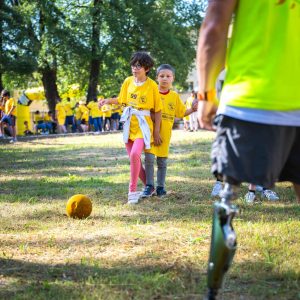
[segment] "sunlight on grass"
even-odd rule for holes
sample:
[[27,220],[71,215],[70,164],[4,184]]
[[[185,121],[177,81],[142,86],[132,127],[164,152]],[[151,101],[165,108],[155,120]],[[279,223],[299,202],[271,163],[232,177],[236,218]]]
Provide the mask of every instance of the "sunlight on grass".
[[[126,205],[129,176],[129,164],[120,133],[108,135],[68,137],[36,140],[6,146],[1,151],[0,200],[0,244],[0,299],[201,299],[206,289],[206,268],[210,238],[213,199],[209,196],[215,179],[210,174],[209,150],[214,133],[208,132],[186,133],[181,131],[174,131],[169,159],[166,187],[169,193],[163,200],[155,197],[143,201],[134,207]],[[295,202],[290,183],[279,183],[276,189],[280,196],[280,201],[274,203],[261,199],[254,206],[247,206],[242,199],[247,187],[243,185],[237,203],[241,211],[234,223],[238,236],[239,247],[232,268],[227,277],[222,299],[300,299],[300,255],[298,250],[300,234],[300,208]],[[66,217],[65,206],[68,198],[77,193],[87,194],[93,201],[93,209],[91,216],[84,220],[74,220]]]

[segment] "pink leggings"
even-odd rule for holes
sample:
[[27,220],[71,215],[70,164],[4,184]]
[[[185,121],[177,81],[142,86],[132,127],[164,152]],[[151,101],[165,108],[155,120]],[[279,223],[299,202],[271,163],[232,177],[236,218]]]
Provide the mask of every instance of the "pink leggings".
[[142,182],[146,185],[146,174],[141,162],[141,154],[144,148],[144,139],[140,138],[139,138],[134,141],[130,140],[125,144],[130,161],[130,177],[129,192],[135,192],[137,189],[138,178],[140,178]]

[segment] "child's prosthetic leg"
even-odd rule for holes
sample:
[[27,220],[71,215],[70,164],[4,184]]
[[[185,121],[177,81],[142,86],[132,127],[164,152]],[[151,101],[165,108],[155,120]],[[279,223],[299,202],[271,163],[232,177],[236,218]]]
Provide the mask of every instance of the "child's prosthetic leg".
[[236,197],[237,184],[234,185],[226,183],[221,193],[221,201],[214,204],[214,208],[213,223],[211,241],[210,254],[208,266],[208,300],[212,300],[216,299],[218,291],[222,286],[223,278],[230,266],[234,256],[237,247],[235,231],[232,226],[232,220],[238,211],[236,207],[229,202]]

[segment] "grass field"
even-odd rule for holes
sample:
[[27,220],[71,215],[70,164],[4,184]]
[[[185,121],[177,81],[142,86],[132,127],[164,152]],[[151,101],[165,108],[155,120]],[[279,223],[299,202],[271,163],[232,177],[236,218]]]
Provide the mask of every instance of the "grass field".
[[[214,180],[210,174],[209,148],[214,134],[205,132],[189,133],[175,131],[173,135],[167,181],[168,196],[160,200],[154,197],[135,206],[125,205],[129,178],[129,164],[120,133],[102,136],[82,136],[35,140],[9,145],[0,145],[1,182],[0,189],[0,299],[184,299],[202,299],[206,288],[206,269],[210,239],[212,206],[210,195]],[[225,287],[222,293],[224,299],[300,299],[300,206],[295,201],[290,183],[281,183],[276,188],[281,200],[275,203],[262,200],[252,206],[245,205],[241,199],[236,201],[241,213],[234,221],[239,246],[233,265],[226,279]],[[78,193],[89,195],[93,202],[93,212],[87,220],[76,220],[68,218],[65,213],[65,206],[69,197]],[[240,191],[241,197],[246,193],[245,184]]]

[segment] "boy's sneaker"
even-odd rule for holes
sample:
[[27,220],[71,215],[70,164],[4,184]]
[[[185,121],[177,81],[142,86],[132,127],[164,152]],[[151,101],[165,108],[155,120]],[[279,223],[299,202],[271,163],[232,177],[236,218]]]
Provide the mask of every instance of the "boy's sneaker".
[[162,197],[166,195],[167,193],[164,188],[165,187],[157,187],[156,190],[156,194],[158,197]]
[[279,197],[275,191],[269,190],[267,189],[262,191],[262,195],[266,198],[271,201],[275,201],[279,200]]
[[128,200],[127,204],[137,204],[139,202],[140,196],[141,193],[139,192],[129,192],[128,195]]
[[256,196],[254,192],[250,191],[248,191],[248,192],[245,196],[245,202],[248,204],[253,204],[255,199],[256,199]]
[[151,185],[146,185],[142,193],[141,194],[141,198],[148,198],[154,195],[155,194],[155,190],[153,186]]
[[211,197],[215,197],[219,196],[221,191],[222,191],[222,182],[220,181],[216,181],[213,188],[211,193]]

